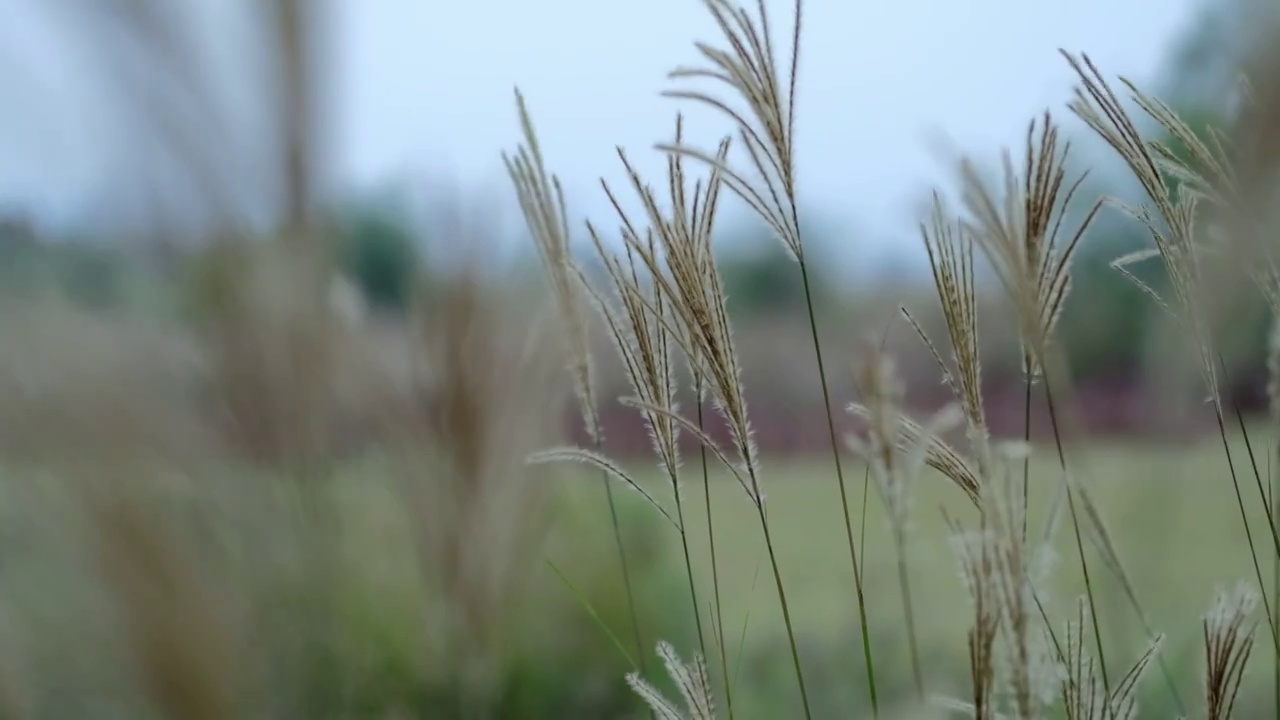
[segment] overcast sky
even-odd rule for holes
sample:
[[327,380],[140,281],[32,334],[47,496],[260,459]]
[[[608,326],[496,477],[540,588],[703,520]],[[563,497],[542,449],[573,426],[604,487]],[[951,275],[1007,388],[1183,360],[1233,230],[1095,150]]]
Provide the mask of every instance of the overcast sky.
[[[661,165],[651,143],[669,136],[679,103],[657,96],[671,67],[696,60],[694,39],[718,40],[700,0],[603,1],[599,0],[335,0],[340,73],[335,88],[338,165],[346,182],[363,186],[397,176],[454,181],[472,193],[496,192],[499,204],[510,198],[499,154],[519,139],[511,90],[518,84],[528,97],[549,163],[566,181],[577,214],[609,219],[595,181],[602,175],[619,181],[614,145],[622,145],[656,181]],[[1063,114],[1071,78],[1057,47],[1088,52],[1106,72],[1153,82],[1179,34],[1186,31],[1201,0],[807,0],[797,126],[801,192],[805,204],[882,248],[909,241],[916,201],[940,172],[928,138],[943,132],[957,148],[994,157],[1002,145],[1018,142],[1029,118],[1047,107]],[[106,158],[92,134],[93,103],[54,21],[38,8],[48,0],[0,0],[7,21],[0,29],[0,92],[7,108],[0,122],[0,200],[30,203],[53,216],[71,214],[104,185],[128,178],[120,158]],[[727,128],[719,118],[697,111],[687,114],[693,136],[711,143]],[[779,37],[790,16],[790,3],[771,1]],[[215,38],[235,33],[211,23]]]

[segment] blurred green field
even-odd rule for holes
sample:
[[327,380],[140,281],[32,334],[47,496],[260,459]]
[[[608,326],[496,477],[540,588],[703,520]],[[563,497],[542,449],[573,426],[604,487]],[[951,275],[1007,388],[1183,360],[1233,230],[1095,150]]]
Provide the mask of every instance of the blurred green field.
[[[1216,589],[1255,577],[1235,495],[1218,436],[1210,435],[1185,442],[1143,445],[1100,442],[1068,449],[1070,466],[1091,488],[1155,629],[1167,635],[1162,653],[1192,714],[1200,705],[1203,653],[1200,621]],[[765,462],[769,514],[818,717],[846,716],[848,707],[867,707],[852,574],[838,492],[828,458]],[[724,472],[713,476],[711,495],[728,650],[736,678],[735,711],[742,718],[792,717],[799,704],[775,592],[753,506]],[[928,471],[916,494],[909,563],[929,691],[962,698],[967,680],[965,638],[971,611],[945,532],[941,508],[966,521],[973,516],[967,500],[941,476]],[[912,692],[895,556],[875,487],[869,490],[862,554],[878,681],[882,699],[906,701]],[[1144,633],[1114,577],[1103,568],[1093,547],[1088,548],[1112,677],[1120,674],[1143,648]],[[1056,558],[1047,610],[1059,627],[1066,622],[1084,588],[1070,523],[1065,516],[1055,537]],[[694,457],[685,463],[686,516],[694,530],[700,601],[710,604],[712,589],[700,471]],[[1270,580],[1274,552],[1241,436],[1236,436],[1232,448],[1265,576]],[[1271,655],[1264,623],[1241,699],[1242,717],[1271,710]],[[1039,528],[1059,471],[1051,449],[1041,447],[1032,466],[1032,528]],[[1169,691],[1154,665],[1143,683],[1144,717],[1170,717],[1173,713]],[[856,533],[860,525],[864,471],[855,465],[846,468]],[[1263,478],[1267,472],[1265,436],[1259,428],[1250,436]],[[673,566],[683,567],[674,531],[666,550]],[[688,614],[687,592],[682,599],[671,612]],[[663,636],[661,620],[645,633]],[[649,481],[659,491],[656,473]]]

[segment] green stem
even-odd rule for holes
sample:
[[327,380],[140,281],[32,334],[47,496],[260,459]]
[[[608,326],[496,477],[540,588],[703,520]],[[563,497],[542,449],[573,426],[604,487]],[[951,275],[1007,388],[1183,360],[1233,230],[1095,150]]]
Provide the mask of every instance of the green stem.
[[[1275,652],[1273,658],[1273,690],[1275,698],[1275,717],[1280,720],[1280,652]],[[1268,502],[1272,509],[1272,517],[1280,516],[1280,506],[1277,502],[1280,498],[1277,492],[1275,476],[1268,462],[1268,486],[1270,492]],[[1272,605],[1280,608],[1280,552],[1276,553],[1273,563],[1273,574]],[[1276,452],[1280,452],[1279,445]]]
[[[1024,386],[1024,441],[1029,447],[1031,440],[1031,419],[1032,389],[1031,364],[1029,359],[1025,359]],[[1030,453],[1027,453],[1023,460],[1023,497],[1022,536],[1024,544],[1027,538],[1028,526],[1030,461]]]
[[[613,482],[605,471],[601,471],[601,476],[605,489],[610,512],[612,525],[625,591],[629,616],[632,627],[634,642],[636,646],[639,671],[642,676],[648,676],[646,654],[640,628],[629,567],[613,492]],[[651,720],[658,720],[651,709],[649,713]],[[596,444],[597,452],[602,445],[598,440]]]
[[[1232,408],[1245,444],[1246,450],[1266,515],[1268,527],[1274,543],[1275,557],[1280,558],[1280,534],[1278,534],[1275,519],[1276,515],[1272,506],[1273,498],[1269,497],[1262,481],[1261,475],[1239,404],[1236,400],[1232,397]],[[1280,602],[1274,596],[1276,580],[1273,574],[1273,596],[1269,602],[1265,594],[1265,586],[1261,586],[1260,578],[1260,589],[1263,597],[1264,607],[1271,606],[1280,609]],[[1273,639],[1276,643],[1274,656],[1277,669],[1276,673],[1280,673],[1280,637],[1273,633]],[[1276,710],[1278,716],[1280,716],[1280,704],[1278,704]],[[1219,355],[1219,360],[1223,367],[1225,374],[1225,365]],[[1275,691],[1280,693],[1280,687]]]
[[[764,507],[763,499],[753,498],[757,509],[774,578],[779,601],[802,702],[805,720],[812,720],[812,715],[789,607]],[[757,487],[754,470],[751,471],[753,487]]]
[[[717,629],[718,647],[725,683],[725,691],[727,710],[730,720],[734,718],[732,686],[727,658],[716,549],[706,446],[700,443],[700,458],[703,481],[709,551],[710,555],[715,619]],[[704,421],[704,412],[702,400],[702,380],[700,376],[696,379],[697,395],[697,420],[699,429],[705,432]]]
[[[634,596],[632,581],[613,490],[613,483],[606,472],[602,471],[601,478],[605,491],[610,514],[613,533],[621,570],[630,621],[632,626],[633,636],[637,649],[637,655],[641,675],[647,675],[646,653],[642,637]],[[597,452],[602,451],[602,431],[598,417],[594,422],[594,445]]]
[[1248,431],[1243,419],[1242,413],[1238,403],[1233,398],[1232,405],[1235,416],[1245,444],[1246,450],[1254,476],[1256,485],[1260,496],[1263,501],[1263,506],[1276,554],[1280,556],[1280,536],[1277,532],[1275,517],[1270,506],[1253,450]]
[[1277,632],[1277,627],[1272,614],[1270,602],[1265,593],[1265,585],[1251,528],[1247,518],[1247,513],[1240,488],[1225,431],[1225,425],[1218,398],[1215,398],[1215,417],[1233,485],[1255,572],[1262,598],[1265,613],[1277,656],[1280,656],[1280,636]]
[[549,558],[544,558],[545,563],[566,587],[601,630],[610,640],[624,660],[633,668],[638,670],[640,666],[635,659],[627,651],[621,641],[602,619],[594,607],[583,593],[571,582],[566,574]]
[[677,472],[672,468],[670,475],[676,506],[679,529],[693,611],[700,650],[703,658],[707,657],[704,631],[702,625],[700,607],[698,600],[692,562],[683,510],[682,492],[681,492]]
[[[849,552],[853,568],[864,657],[866,662],[868,689],[874,717],[879,717],[879,709],[863,583],[854,537],[852,520],[850,515],[847,492],[835,428],[829,389],[817,326],[809,276],[805,260],[802,254],[798,259],[807,308],[809,322],[826,415],[830,444],[839,490]],[[864,493],[864,511],[866,506]]]
[[[1098,653],[1099,669],[1106,697],[1110,697],[1110,686],[1105,657],[1105,650],[1100,629],[1099,618],[1079,524],[1074,495],[1076,490],[1070,483],[1067,488],[1067,499],[1090,610],[1092,626]],[[1064,451],[1054,402],[1047,371],[1043,374],[1047,406],[1061,470],[1066,473],[1067,469]]]
[[[1137,616],[1148,639],[1152,641],[1156,636],[1148,616],[1132,585],[1114,552],[1107,550],[1107,557],[1111,559],[1106,563],[1120,582],[1126,599]],[[1176,706],[1178,716],[1187,716],[1186,705],[1166,659],[1161,652],[1155,659],[1166,686]],[[1110,547],[1106,531],[1083,488],[1081,488],[1081,499],[1084,503],[1086,514],[1094,525],[1101,547],[1106,548]],[[1054,436],[1059,448],[1059,459],[1061,464],[1063,458],[1061,448],[1060,433],[1057,426],[1058,417],[1055,412],[1051,412],[1051,419],[1054,423]],[[1049,371],[1044,369],[1047,393]],[[1065,382],[1069,381],[1069,375],[1059,375]]]
[[[864,472],[859,534],[860,534],[858,546],[863,549],[864,561],[857,569],[857,581],[862,588],[863,586],[866,563],[865,559],[867,551],[866,526],[870,478],[870,464],[864,464]],[[883,354],[892,323],[886,323],[879,341],[878,352]],[[867,660],[870,666],[870,657],[868,653]],[[867,648],[863,648],[865,653]]]
[[899,583],[903,601],[904,616],[907,630],[910,660],[915,687],[918,701],[923,704],[925,697],[924,681],[919,652],[918,642],[906,554],[906,541],[901,532],[897,533],[898,559],[897,566]]

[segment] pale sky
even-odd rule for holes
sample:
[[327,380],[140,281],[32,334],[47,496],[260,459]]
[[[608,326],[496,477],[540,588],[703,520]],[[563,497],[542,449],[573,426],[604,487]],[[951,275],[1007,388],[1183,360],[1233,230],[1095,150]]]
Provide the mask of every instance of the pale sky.
[[[504,210],[513,208],[499,153],[519,140],[512,90],[518,84],[529,100],[549,164],[567,182],[574,215],[611,221],[596,182],[601,175],[621,183],[614,147],[621,144],[656,183],[662,164],[651,145],[670,136],[676,110],[690,106],[658,96],[668,69],[697,60],[693,40],[719,41],[700,0],[616,2],[597,0],[453,0],[335,0],[339,77],[335,87],[337,162],[345,181],[358,186],[404,176],[459,183],[465,193],[489,193]],[[1048,107],[1065,119],[1071,75],[1057,48],[1088,52],[1106,73],[1153,83],[1174,42],[1194,18],[1200,0],[806,0],[797,127],[800,192],[805,203],[880,249],[911,242],[916,201],[941,174],[928,138],[942,132],[962,150],[995,157],[1002,145],[1020,142],[1028,119]],[[0,202],[26,202],[64,219],[105,187],[128,182],[128,158],[106,157],[93,125],[98,112],[73,52],[42,5],[60,0],[0,0],[7,21],[0,32],[0,95],[6,108],[0,123]],[[691,136],[711,143],[728,128],[720,118],[699,110],[686,113]],[[778,46],[789,29],[790,1],[770,0]],[[225,37],[232,26],[209,23]]]

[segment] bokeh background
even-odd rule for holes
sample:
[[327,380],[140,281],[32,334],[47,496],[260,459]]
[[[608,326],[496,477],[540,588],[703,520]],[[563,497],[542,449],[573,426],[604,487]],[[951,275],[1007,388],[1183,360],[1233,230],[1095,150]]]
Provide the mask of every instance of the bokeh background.
[[[512,86],[527,97],[548,166],[563,179],[571,227],[614,221],[598,179],[624,183],[616,145],[656,184],[678,106],[693,137],[710,142],[727,130],[718,116],[659,97],[667,71],[695,59],[694,44],[716,30],[696,0],[449,3],[372,0],[0,0],[0,472],[0,713],[6,717],[642,717],[622,677],[637,660],[602,491],[588,470],[525,467],[526,454],[555,444],[588,443],[564,376],[542,271],[500,157],[521,139]],[[1276,11],[1264,0],[1084,0],[1046,3],[808,0],[798,102],[799,188],[833,401],[842,406],[856,398],[850,367],[866,340],[882,341],[899,364],[912,412],[930,413],[951,399],[932,360],[898,312],[904,305],[930,331],[942,326],[918,228],[933,190],[955,191],[961,155],[997,173],[1003,148],[1021,153],[1029,120],[1051,109],[1072,144],[1071,169],[1090,173],[1081,196],[1137,197],[1138,189],[1110,151],[1066,110],[1073,78],[1057,49],[1087,52],[1107,74],[1129,77],[1201,128],[1230,120],[1247,49],[1280,39]],[[1218,435],[1193,357],[1166,316],[1108,263],[1150,242],[1139,224],[1105,210],[1073,260],[1073,288],[1058,331],[1071,383],[1067,446],[1098,498],[1154,627],[1168,635],[1161,653],[1194,708],[1202,659],[1200,619],[1214,588],[1253,574]],[[801,282],[783,247],[735,200],[726,200],[715,232],[778,542],[819,717],[862,716],[867,706],[853,592]],[[796,693],[752,506],[731,481],[711,477],[730,665],[742,717],[794,717]],[[931,690],[964,695],[967,602],[939,509],[963,501],[941,478],[929,477],[916,497],[911,565]],[[1244,418],[1229,434],[1237,464],[1248,462],[1243,426],[1266,478],[1276,433],[1266,418],[1270,312],[1261,296],[1223,292],[1217,326],[1229,402]],[[663,637],[687,655],[696,650],[677,539],[642,501],[618,494],[646,652]],[[895,562],[880,500],[852,464],[878,673],[889,713],[912,696]],[[980,280],[986,409],[996,436],[1021,437],[1023,390],[1017,330],[985,268]],[[641,416],[613,399],[630,391],[599,326],[593,327],[606,454],[660,484]],[[1099,580],[1101,621],[1115,657],[1135,656],[1146,635],[1116,582]],[[1033,509],[1049,495],[1055,464],[1044,407],[1036,407]],[[1273,653],[1256,652],[1240,716],[1271,711]],[[1052,602],[1064,614],[1083,587],[1068,554],[1053,573]],[[1171,717],[1173,702],[1154,673],[1142,689],[1151,717]],[[691,529],[706,532],[701,482],[689,477]],[[694,557],[709,585],[709,561],[700,543]],[[771,14],[786,22],[791,4],[768,2]],[[584,232],[573,243],[591,265]]]

